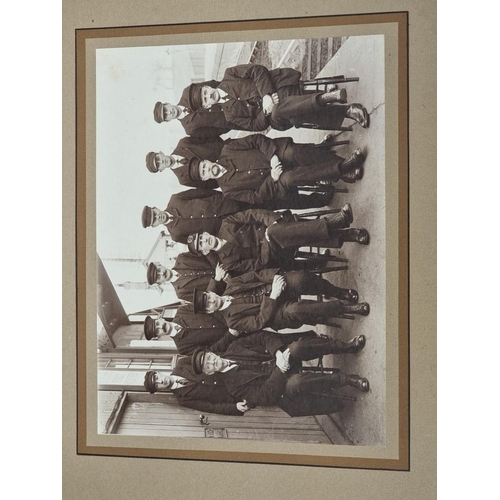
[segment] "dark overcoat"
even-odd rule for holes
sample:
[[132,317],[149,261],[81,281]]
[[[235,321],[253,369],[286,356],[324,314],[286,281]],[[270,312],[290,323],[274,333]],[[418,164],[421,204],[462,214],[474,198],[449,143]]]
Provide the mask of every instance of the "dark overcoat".
[[165,224],[173,240],[182,243],[187,243],[187,237],[193,233],[206,231],[212,234],[216,234],[220,227],[222,217],[247,209],[249,206],[238,201],[225,198],[221,192],[205,189],[198,188],[185,191],[172,195],[168,204],[165,210],[174,217]]

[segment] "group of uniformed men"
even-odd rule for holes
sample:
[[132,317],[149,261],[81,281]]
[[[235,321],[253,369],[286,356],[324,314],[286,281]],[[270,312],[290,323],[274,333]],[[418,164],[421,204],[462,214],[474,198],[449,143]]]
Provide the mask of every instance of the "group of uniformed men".
[[[179,120],[186,133],[172,153],[151,152],[146,155],[146,168],[154,174],[170,168],[182,185],[192,188],[173,195],[164,210],[145,205],[142,214],[143,228],[165,225],[174,241],[187,244],[189,252],[179,254],[171,270],[151,262],[147,270],[148,284],[171,283],[179,299],[189,302],[179,307],[173,321],[147,316],[144,325],[145,338],[152,341],[167,336],[173,339],[181,356],[172,374],[148,370],[144,382],[147,391],[172,390],[181,405],[206,412],[241,415],[254,406],[280,405],[290,416],[333,413],[342,409],[342,399],[335,396],[335,389],[347,384],[365,392],[370,389],[366,378],[333,369],[327,373],[301,372],[301,362],[329,354],[356,353],[364,347],[366,340],[362,334],[345,343],[311,331],[281,334],[280,330],[324,323],[330,318],[345,315],[369,315],[369,304],[359,301],[357,290],[337,287],[312,271],[309,261],[295,259],[296,250],[304,245],[339,249],[346,241],[367,245],[370,237],[365,229],[350,228],[354,214],[348,202],[339,211],[311,220],[292,214],[290,209],[327,207],[333,192],[304,194],[298,188],[320,183],[331,186],[341,180],[352,184],[362,178],[365,156],[359,147],[346,159],[332,152],[332,136],[327,136],[321,144],[297,144],[289,137],[271,138],[258,133],[238,139],[223,140],[220,135],[235,130],[260,132],[271,128],[282,131],[295,127],[312,125],[324,130],[337,130],[347,117],[367,129],[370,116],[361,104],[347,104],[347,90],[334,87],[321,92],[307,90],[300,79],[302,73],[288,68],[269,70],[262,65],[250,64],[227,68],[223,80],[190,84],[183,92],[178,104],[156,102],[153,119],[159,123]],[[323,295],[323,301],[302,300],[300,295]]]

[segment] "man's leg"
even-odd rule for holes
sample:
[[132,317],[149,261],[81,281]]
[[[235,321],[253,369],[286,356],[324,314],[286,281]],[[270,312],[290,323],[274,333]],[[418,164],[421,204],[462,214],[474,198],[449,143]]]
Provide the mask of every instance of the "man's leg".
[[290,360],[303,361],[316,359],[322,356],[332,354],[357,353],[365,347],[366,340],[363,334],[355,337],[348,342],[345,342],[327,337],[305,337],[293,342],[287,346],[290,352]]
[[292,126],[300,127],[303,123],[316,124],[320,129],[331,130],[335,130],[340,128],[348,113],[349,105],[339,104],[329,104],[322,102],[320,98],[323,93],[298,96],[291,96],[281,100],[274,108],[270,116],[270,122],[272,127],[282,131],[284,124],[288,123]]
[[304,394],[317,394],[326,393],[332,389],[339,388],[348,385],[366,393],[369,389],[369,383],[367,379],[354,374],[346,374],[338,369],[333,368],[328,370],[333,373],[324,373],[304,372],[291,375],[287,381],[284,391],[284,395],[297,396]]
[[352,296],[354,295],[357,300],[357,292],[350,289],[339,288],[334,285],[327,280],[316,274],[305,271],[289,271],[284,274],[286,286],[284,293],[289,298],[299,297],[301,295],[323,295],[344,300],[352,300]]

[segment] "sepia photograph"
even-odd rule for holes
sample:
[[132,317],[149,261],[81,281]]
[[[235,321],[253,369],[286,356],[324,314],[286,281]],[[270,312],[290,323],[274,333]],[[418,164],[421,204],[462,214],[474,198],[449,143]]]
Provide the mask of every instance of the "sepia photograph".
[[78,175],[80,317],[79,321],[79,436],[82,449],[99,448],[108,436],[116,436],[130,450],[129,439],[143,443],[141,455],[174,456],[167,451],[184,452],[183,458],[197,458],[196,449],[210,459],[253,461],[252,453],[279,453],[256,461],[286,463],[300,450],[306,464],[319,455],[323,465],[341,465],[368,456],[367,467],[407,467],[408,388],[407,383],[407,172],[404,47],[405,16],[389,18],[393,31],[375,29],[384,20],[374,15],[374,28],[360,34],[341,24],[306,30],[304,26],[262,31],[258,39],[243,31],[223,36],[199,34],[191,42],[189,33],[139,36],[94,34],[82,37],[80,103]]

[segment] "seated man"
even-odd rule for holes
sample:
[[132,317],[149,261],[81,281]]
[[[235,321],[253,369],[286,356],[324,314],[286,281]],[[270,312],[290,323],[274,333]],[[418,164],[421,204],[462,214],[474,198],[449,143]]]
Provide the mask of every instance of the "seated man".
[[[227,326],[241,332],[250,333],[269,327],[277,331],[288,328],[296,329],[304,325],[327,324],[330,317],[340,317],[344,314],[368,315],[370,310],[368,303],[356,304],[359,295],[355,290],[339,288],[315,274],[304,271],[291,271],[280,274],[280,269],[267,269],[257,272],[249,272],[228,281],[226,290],[222,296],[211,292],[202,292],[195,289],[193,296],[194,313],[205,313],[209,314],[219,311],[225,319]],[[323,295],[327,297],[337,297],[332,300],[321,302],[300,299],[301,294],[310,295]]]
[[300,81],[301,73],[290,68],[282,68],[269,71],[264,66],[256,64],[247,64],[227,68],[221,82],[192,83],[182,92],[191,110],[210,109],[213,105],[220,106],[227,120],[246,130],[259,131],[266,130],[270,125],[273,129],[282,131],[308,124],[312,124],[321,129],[332,130],[341,129],[344,118],[350,118],[366,129],[369,125],[369,116],[365,108],[359,104],[347,105],[347,94],[345,89],[303,95],[303,89]]
[[223,293],[226,287],[224,280],[229,278],[227,272],[221,264],[213,262],[202,256],[196,256],[189,252],[185,252],[178,255],[171,270],[158,263],[149,263],[147,270],[147,280],[149,285],[157,284],[161,286],[166,283],[170,283],[173,287],[178,298],[182,300],[190,301],[195,287],[204,290],[213,291],[217,293]]
[[254,205],[262,206],[266,201],[277,198],[286,201],[290,200],[289,204],[282,203],[282,208],[310,208],[314,205],[295,206],[294,200],[299,196],[298,189],[302,186],[314,185],[322,181],[336,182],[340,179],[352,183],[362,178],[363,174],[362,167],[365,157],[359,147],[345,160],[331,151],[311,144],[295,144],[291,138],[282,138],[272,139],[260,134],[254,134],[243,138],[234,140],[222,148],[221,153],[216,162],[206,159],[190,158],[188,174],[192,183],[215,180],[225,196]]
[[155,207],[145,206],[142,211],[141,220],[143,227],[156,227],[162,224],[166,226],[173,240],[180,243],[186,243],[189,234],[200,231],[217,232],[220,226],[222,217],[250,208],[247,204],[225,198],[222,193],[208,189],[191,189],[172,195],[165,210],[161,210]]
[[328,414],[340,411],[343,406],[342,398],[331,390],[347,385],[364,392],[369,390],[369,380],[355,375],[348,375],[337,369],[332,369],[330,373],[300,373],[302,361],[328,354],[357,353],[365,346],[365,336],[358,336],[347,343],[315,336],[313,332],[305,332],[299,341],[285,342],[285,336],[264,332],[258,332],[231,343],[222,357],[204,349],[197,349],[190,358],[181,359],[170,376],[161,372],[149,371],[145,374],[144,387],[151,393],[161,390],[172,390],[180,405],[206,412],[234,415],[242,415],[252,407],[278,405],[291,416]]
[[[286,270],[301,269],[304,263],[295,261],[295,253],[298,248],[312,244],[328,248],[339,248],[347,241],[368,244],[369,236],[365,229],[341,229],[349,227],[353,219],[351,204],[345,204],[339,213],[329,214],[315,220],[304,219],[296,221],[298,217],[259,209],[249,210],[224,218],[216,235],[205,232],[191,234],[187,239],[189,251],[194,254],[208,256],[215,254],[232,277],[251,271],[257,271],[271,267],[280,267]],[[317,263],[311,259],[311,268],[317,267]]]
[[215,180],[199,181],[192,181],[189,176],[188,171],[189,160],[195,157],[200,158],[205,158],[212,161],[216,161],[219,157],[225,143],[229,143],[232,139],[222,140],[219,136],[208,142],[192,137],[188,136],[181,139],[172,153],[167,155],[161,151],[155,152],[149,152],[146,156],[146,166],[149,171],[153,173],[157,173],[169,169],[175,174],[180,184],[190,187],[198,187],[208,189],[215,189],[219,186]]
[[174,341],[180,354],[185,355],[191,355],[196,348],[205,346],[210,350],[217,352],[224,351],[233,339],[237,338],[238,332],[228,328],[222,316],[218,312],[212,315],[200,314],[194,314],[192,304],[180,306],[171,322],[162,317],[155,318],[147,316],[144,323],[144,335],[147,340],[161,340],[168,336]]

